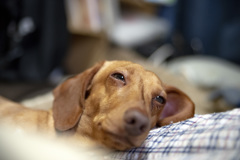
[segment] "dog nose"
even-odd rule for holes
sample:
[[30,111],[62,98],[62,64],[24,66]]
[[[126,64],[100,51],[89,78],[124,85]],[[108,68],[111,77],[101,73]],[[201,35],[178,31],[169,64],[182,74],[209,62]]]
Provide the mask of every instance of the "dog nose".
[[144,114],[137,110],[133,109],[125,112],[124,118],[125,124],[125,128],[128,134],[132,136],[136,136],[140,135],[146,131],[149,127],[149,119]]

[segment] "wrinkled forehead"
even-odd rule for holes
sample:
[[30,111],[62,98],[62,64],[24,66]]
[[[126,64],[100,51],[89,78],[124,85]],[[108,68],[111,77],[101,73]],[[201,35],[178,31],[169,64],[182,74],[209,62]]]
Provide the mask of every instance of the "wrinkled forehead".
[[102,67],[95,76],[94,79],[100,79],[105,78],[111,74],[115,72],[118,72],[123,73],[123,74],[135,79],[137,82],[138,80],[141,81],[143,83],[147,83],[150,85],[154,85],[154,84],[162,86],[162,83],[158,76],[153,73],[153,72],[145,70],[141,65],[137,64],[127,61],[106,61]]

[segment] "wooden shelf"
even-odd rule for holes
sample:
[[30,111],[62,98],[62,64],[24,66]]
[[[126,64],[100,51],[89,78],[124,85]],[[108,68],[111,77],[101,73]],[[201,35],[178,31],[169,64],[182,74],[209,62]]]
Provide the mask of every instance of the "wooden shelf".
[[104,34],[106,34],[102,31],[96,32],[89,30],[82,30],[70,29],[69,27],[69,32],[74,35],[80,35],[84,36],[97,37],[95,38],[100,37]]
[[143,13],[154,14],[156,13],[156,5],[151,3],[146,2],[142,0],[122,0],[120,1],[121,6],[121,10],[129,10],[131,11]]

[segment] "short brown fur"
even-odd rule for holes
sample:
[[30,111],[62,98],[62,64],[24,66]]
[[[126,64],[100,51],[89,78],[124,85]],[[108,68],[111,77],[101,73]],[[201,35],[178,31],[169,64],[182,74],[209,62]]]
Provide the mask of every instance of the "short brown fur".
[[[58,86],[54,91],[54,96],[53,109],[49,111],[42,111],[25,108],[15,103],[4,100],[0,101],[0,122],[5,123],[11,123],[24,129],[30,129],[36,131],[43,131],[55,136],[59,133],[69,134],[68,138],[72,138],[75,142],[84,143],[89,143],[89,141],[105,146],[112,149],[123,150],[140,146],[143,142],[148,134],[150,129],[157,127],[184,120],[194,115],[194,105],[190,98],[185,93],[174,87],[166,85],[153,73],[144,69],[142,66],[126,61],[105,61],[96,65],[82,73],[74,77],[67,80]],[[141,134],[137,136],[129,135],[124,126],[124,114],[129,110],[135,110],[139,112],[149,120],[148,128]],[[125,80],[124,82],[111,76],[116,73],[124,75]],[[157,102],[155,96],[161,96],[167,101],[163,104]]]

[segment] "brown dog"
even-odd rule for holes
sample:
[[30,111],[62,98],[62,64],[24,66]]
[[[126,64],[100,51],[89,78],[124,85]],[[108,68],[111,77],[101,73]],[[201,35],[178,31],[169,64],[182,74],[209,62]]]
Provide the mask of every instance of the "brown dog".
[[188,96],[176,88],[165,85],[161,81],[154,73],[147,71],[140,65],[125,61],[107,61],[98,64],[78,75],[65,81],[54,90],[54,99],[52,111],[43,111],[28,109],[10,102],[5,104],[0,101],[0,121],[6,124],[11,122],[19,127],[26,128],[36,131],[44,131],[54,135],[58,133],[66,134],[76,142],[83,143],[82,139],[88,139],[113,149],[124,150],[141,145],[147,136],[150,129],[156,126],[160,126],[167,125],[171,123],[186,120],[194,115],[194,104]]

